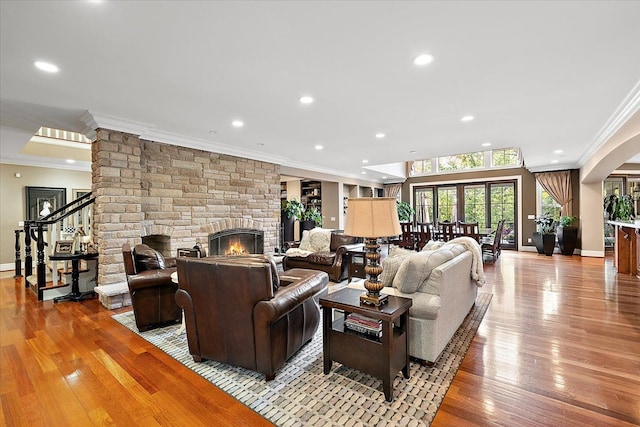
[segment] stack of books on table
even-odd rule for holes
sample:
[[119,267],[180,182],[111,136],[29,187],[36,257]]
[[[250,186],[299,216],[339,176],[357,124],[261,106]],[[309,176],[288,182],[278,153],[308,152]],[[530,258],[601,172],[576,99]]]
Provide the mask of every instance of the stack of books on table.
[[346,329],[360,333],[372,338],[380,339],[382,335],[382,321],[354,313],[347,315],[344,325]]

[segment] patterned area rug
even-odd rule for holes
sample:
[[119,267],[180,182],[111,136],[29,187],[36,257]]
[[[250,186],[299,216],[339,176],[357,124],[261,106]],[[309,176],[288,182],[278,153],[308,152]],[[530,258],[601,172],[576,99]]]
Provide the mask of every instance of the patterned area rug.
[[382,390],[382,382],[371,376],[334,362],[330,375],[323,375],[322,338],[322,325],[311,342],[306,345],[277,372],[275,380],[266,383],[263,374],[213,361],[195,363],[189,353],[185,333],[179,333],[179,324],[138,334],[132,312],[117,314],[113,318],[226,392],[279,426],[333,426],[360,425],[373,426],[404,425],[430,425],[466,353],[491,301],[492,294],[479,292],[474,306],[433,367],[424,367],[412,361],[409,379],[404,379],[400,372],[394,380],[394,402],[386,402]]

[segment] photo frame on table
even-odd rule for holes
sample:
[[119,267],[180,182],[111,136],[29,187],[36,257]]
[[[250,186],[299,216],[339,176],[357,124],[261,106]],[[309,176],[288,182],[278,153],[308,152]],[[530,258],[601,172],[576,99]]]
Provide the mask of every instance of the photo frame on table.
[[66,188],[44,187],[25,187],[26,213],[26,220],[37,220],[46,216],[60,208],[66,204]]
[[73,240],[58,240],[60,241],[56,241],[56,243],[54,251],[54,255],[58,256],[59,255],[68,255],[73,254],[73,250],[74,242]]

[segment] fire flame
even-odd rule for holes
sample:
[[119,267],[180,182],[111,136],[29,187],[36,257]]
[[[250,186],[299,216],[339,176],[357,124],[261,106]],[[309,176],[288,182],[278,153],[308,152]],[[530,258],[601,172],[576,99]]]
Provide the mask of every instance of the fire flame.
[[225,255],[242,255],[248,253],[248,252],[244,247],[239,240],[233,240],[235,241],[230,241],[227,251],[226,250]]

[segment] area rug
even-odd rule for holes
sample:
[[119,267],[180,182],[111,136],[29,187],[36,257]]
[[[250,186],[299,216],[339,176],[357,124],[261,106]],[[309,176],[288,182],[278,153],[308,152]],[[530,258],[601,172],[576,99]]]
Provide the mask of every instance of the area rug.
[[334,362],[330,374],[323,375],[322,338],[322,327],[320,327],[311,342],[306,345],[277,372],[275,380],[266,383],[263,374],[213,361],[195,363],[189,353],[185,333],[180,333],[178,325],[138,333],[132,312],[117,314],[113,318],[215,385],[257,412],[278,426],[334,426],[357,425],[373,426],[404,425],[430,425],[466,353],[491,301],[492,293],[478,293],[476,303],[433,367],[425,367],[411,361],[410,378],[405,380],[400,372],[394,381],[394,401],[387,402],[382,391],[382,383],[379,379]]

